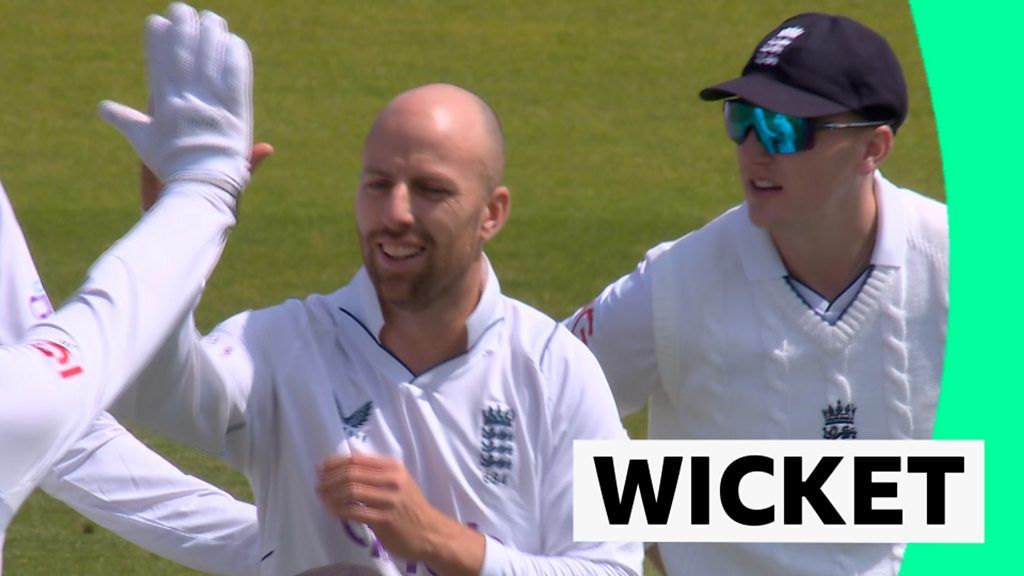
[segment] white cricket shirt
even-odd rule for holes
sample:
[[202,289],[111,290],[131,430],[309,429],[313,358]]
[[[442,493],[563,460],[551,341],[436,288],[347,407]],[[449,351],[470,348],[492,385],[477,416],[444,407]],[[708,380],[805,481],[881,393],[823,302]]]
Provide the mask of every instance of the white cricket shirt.
[[590,352],[555,322],[530,307],[502,295],[490,267],[482,299],[467,321],[469,350],[416,376],[378,342],[384,319],[367,273],[362,269],[349,285],[330,295],[288,301],[273,308],[242,313],[221,324],[200,345],[193,330],[184,330],[177,343],[164,351],[122,407],[190,443],[223,455],[247,474],[258,502],[265,574],[294,574],[319,568],[325,573],[429,574],[425,566],[389,556],[364,526],[347,524],[331,516],[315,493],[317,464],[331,454],[358,451],[401,459],[434,508],[488,535],[484,574],[640,574],[642,557],[640,544],[574,543],[572,536],[572,442],[576,439],[626,439],[603,375]]
[[[24,343],[0,348],[0,462],[0,534],[7,528],[11,518],[45,474],[82,436],[100,413],[123,389],[196,300],[223,247],[228,229],[234,224],[233,200],[214,186],[193,182],[180,182],[169,185],[148,216],[93,264],[85,283],[63,308],[15,338]],[[12,262],[10,255],[26,252],[20,231],[4,198],[0,230],[5,244],[12,239],[13,252],[4,251],[2,272],[5,278],[9,269],[16,285],[34,271],[24,267],[24,261]],[[26,303],[16,296],[4,304],[23,307]]]

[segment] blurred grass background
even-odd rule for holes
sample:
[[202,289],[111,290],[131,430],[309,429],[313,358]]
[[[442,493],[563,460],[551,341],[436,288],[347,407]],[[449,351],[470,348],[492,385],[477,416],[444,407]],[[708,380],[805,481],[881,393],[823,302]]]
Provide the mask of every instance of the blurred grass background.
[[[732,145],[724,134],[719,105],[699,102],[698,89],[737,75],[760,38],[784,18],[805,11],[839,12],[868,24],[888,38],[906,68],[912,111],[884,171],[893,182],[944,199],[941,163],[926,82],[908,5],[895,1],[587,0],[492,2],[415,0],[381,2],[222,0],[198,5],[219,12],[251,45],[255,62],[257,139],[273,142],[278,152],[260,171],[243,203],[240,223],[198,309],[198,321],[204,330],[242,309],[273,305],[285,298],[330,291],[347,281],[360,264],[352,211],[362,140],[377,110],[394,95],[417,84],[440,81],[462,85],[484,96],[501,114],[508,140],[506,183],[514,193],[511,223],[487,249],[506,293],[563,318],[613,280],[632,269],[648,247],[690,231],[742,199]],[[0,175],[22,222],[50,295],[57,304],[79,284],[88,265],[138,218],[136,161],[127,143],[95,115],[96,102],[107,97],[142,108],[145,104],[141,34],[144,17],[167,6],[163,1],[5,0],[0,6]],[[192,574],[122,541],[44,495],[36,494],[19,514],[7,538],[4,565],[10,575]],[[241,476],[214,459],[144,433],[145,441],[188,471],[249,499],[249,487]],[[646,421],[642,413],[626,419],[632,435],[643,437]]]

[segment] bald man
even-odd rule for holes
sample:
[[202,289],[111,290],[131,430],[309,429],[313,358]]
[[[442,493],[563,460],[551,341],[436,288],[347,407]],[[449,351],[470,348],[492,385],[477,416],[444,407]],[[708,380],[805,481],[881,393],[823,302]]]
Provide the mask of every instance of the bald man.
[[502,294],[482,247],[502,229],[509,212],[510,191],[501,184],[504,160],[501,127],[493,110],[476,95],[452,85],[428,85],[402,93],[384,108],[367,136],[355,212],[364,267],[339,291],[236,315],[201,340],[190,321],[162,352],[120,408],[175,437],[223,456],[247,475],[254,489],[264,550],[264,574],[640,574],[642,550],[634,544],[572,542],[572,444],[574,439],[626,439],[602,372],[587,349],[549,317]]

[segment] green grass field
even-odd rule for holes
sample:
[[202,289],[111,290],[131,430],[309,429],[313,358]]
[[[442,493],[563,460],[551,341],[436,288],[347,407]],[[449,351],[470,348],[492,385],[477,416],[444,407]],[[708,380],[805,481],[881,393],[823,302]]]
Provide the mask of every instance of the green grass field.
[[[257,139],[273,142],[278,153],[261,169],[242,206],[241,220],[197,314],[204,329],[240,310],[274,304],[285,298],[332,290],[346,281],[360,264],[352,210],[362,139],[377,110],[398,92],[424,82],[445,81],[468,87],[487,98],[501,114],[508,138],[507,184],[514,194],[511,223],[488,250],[506,292],[560,318],[592,298],[604,285],[632,269],[648,247],[692,230],[741,199],[732,143],[725,137],[719,106],[698,101],[698,89],[736,75],[761,36],[787,16],[810,10],[845,13],[871,25],[889,39],[904,64],[911,96],[911,115],[884,170],[890,180],[941,199],[944,195],[941,163],[927,87],[908,6],[904,2],[860,1],[517,1],[290,2],[224,0],[198,6],[218,11],[250,43],[255,59]],[[164,2],[117,0],[94,2],[7,0],[0,7],[0,173],[55,303],[68,296],[93,260],[137,219],[136,162],[128,144],[94,114],[97,101],[108,97],[139,107],[145,104],[141,31],[145,15],[165,9]],[[187,574],[191,573],[133,547],[39,493],[23,508],[8,535],[4,565],[10,575]],[[250,490],[241,476],[215,460],[146,434],[146,441],[184,468],[248,499]],[[643,415],[627,420],[633,434],[643,436]]]

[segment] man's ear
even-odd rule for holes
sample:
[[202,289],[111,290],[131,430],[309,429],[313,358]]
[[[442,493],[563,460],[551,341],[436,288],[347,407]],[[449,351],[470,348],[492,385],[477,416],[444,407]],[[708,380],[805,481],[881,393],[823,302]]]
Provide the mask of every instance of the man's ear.
[[486,205],[481,226],[481,231],[484,241],[488,241],[498,234],[505,224],[508,218],[510,209],[510,193],[507,187],[499,186],[491,193]]
[[888,156],[892,149],[894,144],[894,134],[892,128],[886,125],[876,127],[871,131],[871,135],[867,143],[862,161],[863,165],[863,173],[868,174],[872,173],[879,168]]

